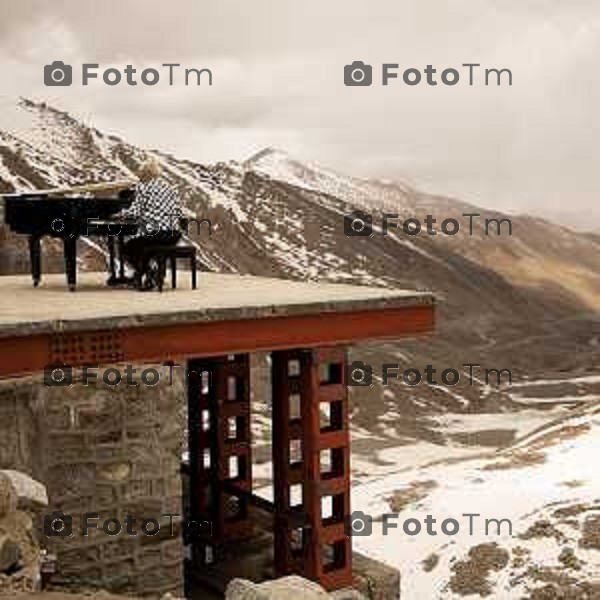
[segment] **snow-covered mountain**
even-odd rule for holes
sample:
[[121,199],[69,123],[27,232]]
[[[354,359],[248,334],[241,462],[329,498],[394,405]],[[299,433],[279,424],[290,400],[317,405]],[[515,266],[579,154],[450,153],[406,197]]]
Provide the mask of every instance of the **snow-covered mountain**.
[[339,198],[351,204],[362,206],[367,198],[372,207],[388,208],[397,212],[399,208],[408,209],[411,204],[411,195],[415,195],[411,189],[399,183],[393,182],[387,183],[366,179],[362,179],[340,174],[316,164],[296,160],[285,152],[274,148],[266,148],[244,162],[244,167],[274,179],[306,190]]

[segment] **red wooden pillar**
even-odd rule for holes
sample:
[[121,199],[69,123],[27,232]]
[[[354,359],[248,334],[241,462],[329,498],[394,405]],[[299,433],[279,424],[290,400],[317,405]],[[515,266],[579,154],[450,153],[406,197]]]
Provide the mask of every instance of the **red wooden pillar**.
[[220,544],[249,536],[252,530],[247,501],[231,495],[224,491],[221,484],[229,482],[246,491],[252,490],[251,430],[250,423],[250,377],[249,356],[244,354],[188,361],[189,442],[190,460],[191,518],[196,521],[208,520],[212,524],[210,538],[197,539],[193,544],[195,564],[207,564],[217,559],[216,552]]
[[290,444],[292,440],[292,428],[297,435],[297,428],[293,428],[290,403],[289,399],[295,386],[288,376],[288,364],[293,354],[289,352],[272,352],[272,451],[274,502],[274,559],[276,572],[281,575],[286,575],[301,570],[301,562],[298,558],[298,551],[294,551],[292,540],[293,529],[290,521],[291,497],[292,485],[298,484],[301,480],[301,472],[299,478],[297,469],[290,462]]
[[[275,509],[274,525],[276,570],[279,574],[296,573],[317,581],[327,589],[335,589],[352,584],[351,538],[345,534],[345,523],[350,515],[350,451],[348,401],[346,382],[346,354],[344,349],[332,348],[273,352],[272,358],[273,406],[273,454]],[[299,526],[294,516],[295,512],[305,516],[305,522]]]

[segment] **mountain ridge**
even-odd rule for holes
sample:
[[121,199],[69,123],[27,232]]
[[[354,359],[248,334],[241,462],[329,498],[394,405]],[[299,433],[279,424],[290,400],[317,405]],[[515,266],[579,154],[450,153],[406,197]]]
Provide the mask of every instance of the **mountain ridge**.
[[[105,134],[46,104],[23,100],[16,107],[23,132],[0,130],[0,192],[99,182],[131,176],[140,163],[151,155],[162,163],[165,176],[179,190],[189,213],[212,221],[214,235],[192,231],[189,237],[197,246],[206,269],[287,278],[433,290],[440,299],[440,335],[430,347],[416,343],[414,356],[423,361],[430,353],[447,362],[483,356],[497,362],[511,361],[524,377],[528,370],[555,371],[587,368],[588,364],[600,364],[597,345],[600,304],[600,243],[595,236],[585,235],[534,217],[484,210],[459,200],[424,193],[407,185],[354,178],[298,160],[279,150],[268,147],[247,160],[201,164],[157,151],[140,149],[117,136]],[[426,215],[435,214],[437,235],[408,236],[400,229],[391,229],[388,236],[348,237],[344,232],[344,217],[356,210],[372,213],[376,227],[381,224],[381,212],[396,212],[401,220],[412,216],[424,222]],[[25,240],[0,227],[0,274],[28,272]],[[105,258],[97,244],[81,244],[79,260],[81,269],[104,269]],[[486,235],[484,218],[510,218],[513,223],[513,235]],[[45,270],[62,270],[61,249],[53,240],[46,240]],[[456,236],[441,235],[440,224],[446,217],[461,221],[461,230]],[[469,236],[463,212],[482,214]],[[560,365],[562,349],[574,352],[569,364]],[[515,357],[510,345],[528,349],[527,353]]]

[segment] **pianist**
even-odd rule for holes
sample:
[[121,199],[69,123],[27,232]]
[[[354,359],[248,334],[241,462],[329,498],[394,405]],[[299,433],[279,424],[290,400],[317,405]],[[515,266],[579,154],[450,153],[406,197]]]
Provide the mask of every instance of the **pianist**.
[[[137,173],[140,182],[134,187],[134,199],[130,207],[117,215],[121,219],[135,221],[139,226],[138,232],[124,243],[124,257],[141,279],[141,284],[144,289],[152,289],[158,285],[158,264],[152,260],[147,263],[144,258],[149,248],[155,245],[176,245],[182,236],[181,225],[182,209],[178,193],[162,176],[162,168],[158,161],[152,159],[143,163]],[[132,284],[136,281],[135,277],[124,282]]]

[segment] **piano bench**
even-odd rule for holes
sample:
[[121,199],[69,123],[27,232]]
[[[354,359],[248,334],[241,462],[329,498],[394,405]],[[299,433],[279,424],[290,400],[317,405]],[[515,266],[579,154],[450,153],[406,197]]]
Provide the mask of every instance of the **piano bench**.
[[160,272],[158,289],[162,292],[164,280],[166,273],[167,260],[171,273],[171,282],[172,288],[177,288],[177,259],[185,259],[189,261],[191,276],[192,289],[197,289],[197,265],[196,248],[191,245],[156,245],[148,248],[145,252],[145,261],[152,259],[157,260]]

